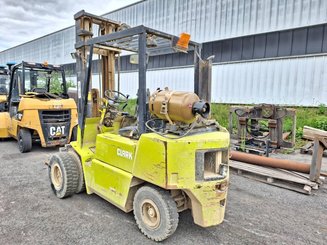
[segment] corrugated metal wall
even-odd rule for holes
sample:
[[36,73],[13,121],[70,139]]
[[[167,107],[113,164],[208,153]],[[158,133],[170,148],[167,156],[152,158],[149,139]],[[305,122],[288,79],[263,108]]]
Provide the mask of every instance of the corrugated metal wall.
[[[294,28],[302,26],[313,25],[327,22],[327,0],[209,0],[146,0],[105,15],[109,18],[127,23],[132,26],[143,24],[157,29],[178,35],[179,33],[187,31],[191,34],[193,39],[199,42],[205,42],[230,38],[234,37]],[[38,62],[42,62],[47,59],[49,63],[65,64],[74,62],[69,54],[74,50],[74,28],[72,27],[46,36],[5,51],[0,52],[0,63],[6,63],[8,60],[13,61],[26,60]]]
[[[184,31],[191,33],[193,39],[199,42],[205,42],[221,40],[261,33],[278,31],[327,23],[327,0],[146,0],[105,15],[112,19],[128,23],[133,26],[142,24],[177,35]],[[252,42],[253,37],[236,39],[229,50],[224,47],[224,40],[221,45],[221,57],[225,54],[232,58],[219,60],[217,55],[215,62],[228,61],[233,61],[213,66],[213,82],[212,97],[215,102],[232,103],[270,103],[294,105],[307,105],[314,106],[322,103],[327,104],[327,92],[323,84],[326,80],[326,56],[299,57],[266,59],[275,55],[256,57],[265,59],[252,61],[233,62],[234,58],[233,54],[241,54],[240,60],[249,58],[243,55],[243,51],[250,50],[255,53],[255,49],[247,44]],[[18,61],[23,60],[39,62],[46,60],[50,63],[61,64],[66,64],[74,62],[69,54],[74,50],[75,28],[71,27],[61,31],[51,34],[5,51],[0,52],[0,64],[9,61]],[[310,30],[298,29],[293,31],[256,36],[267,46],[260,46],[266,53],[275,47],[281,46],[282,51],[288,46],[282,43],[300,43],[302,50],[306,52],[295,52],[294,55],[307,54],[311,47],[322,47],[318,51],[314,50],[310,53],[320,53],[326,55],[324,47],[326,38],[325,31],[317,31],[317,35],[323,35],[320,39],[313,35],[309,35]],[[165,68],[165,70],[149,70],[148,75],[148,86],[151,90],[166,86],[178,90],[193,90],[193,74],[190,68]],[[122,91],[136,96],[137,77],[135,72],[122,74]],[[281,55],[293,55],[293,49],[291,44],[290,52]],[[236,52],[241,46],[242,42],[242,52]],[[254,40],[256,47],[261,43]],[[280,56],[278,47],[276,56]],[[212,52],[217,46],[212,45]],[[314,27],[313,31],[322,27]],[[307,42],[299,42],[301,38]],[[211,54],[210,50],[203,50]],[[321,45],[317,45],[318,40]]]
[[22,61],[41,62],[47,61],[52,64],[60,64],[71,63],[75,61],[71,57],[70,53],[74,51],[75,35],[73,28],[69,28],[43,37],[16,47],[0,52],[0,64],[5,64],[9,61],[13,61],[18,62]]
[[[217,102],[232,103],[267,103],[291,105],[316,106],[320,104],[327,104],[327,88],[324,84],[327,78],[327,73],[324,68],[327,66],[327,56],[314,56],[309,58],[297,58],[274,60],[267,61],[247,62],[243,63],[222,65],[216,66],[213,70],[213,76],[215,79],[212,89],[213,96]],[[227,83],[222,81],[229,81]]]
[[193,39],[199,42],[203,42],[253,34],[257,33],[268,32],[322,23],[325,23],[327,19],[327,1],[323,0],[148,0],[105,16],[112,19],[122,21],[134,26],[142,24],[164,31],[171,33],[178,34],[185,31],[191,33]]
[[[214,102],[225,103],[239,103],[243,104],[264,103],[268,103],[288,105],[317,106],[320,104],[327,104],[327,86],[323,86],[327,78],[327,72],[325,68],[327,65],[327,56],[313,56],[311,57],[287,58],[272,60],[263,60],[248,62],[243,62],[215,65],[213,67],[213,71],[212,98]],[[152,91],[159,87],[163,88],[167,86],[171,89],[189,91],[193,90],[193,67],[186,67],[186,68],[155,70],[148,71],[147,76],[147,87]],[[138,84],[138,77],[136,72],[127,72],[121,74],[121,91],[135,97]]]

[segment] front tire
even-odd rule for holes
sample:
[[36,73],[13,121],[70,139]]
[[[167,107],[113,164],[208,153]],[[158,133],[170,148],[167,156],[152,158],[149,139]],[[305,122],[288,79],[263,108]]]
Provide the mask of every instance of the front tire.
[[49,164],[49,176],[51,187],[55,195],[59,198],[63,198],[68,197],[76,193],[79,183],[78,168],[76,162],[75,164],[76,159],[70,153],[66,152],[63,152],[52,155]]
[[25,153],[31,151],[32,147],[32,136],[30,130],[23,128],[19,130],[18,135],[18,142],[19,150],[21,153]]
[[134,215],[137,224],[142,233],[152,240],[157,241],[162,241],[166,239],[174,233],[178,225],[179,218],[175,201],[174,201],[169,192],[156,187],[143,186],[136,192],[133,203]]

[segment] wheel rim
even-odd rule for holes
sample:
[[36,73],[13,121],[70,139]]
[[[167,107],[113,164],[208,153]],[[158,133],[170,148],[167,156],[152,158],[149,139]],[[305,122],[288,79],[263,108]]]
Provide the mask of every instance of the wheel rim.
[[23,141],[21,137],[19,137],[18,144],[20,149],[22,149],[23,148],[22,143],[23,145]]
[[56,163],[52,166],[51,171],[51,176],[52,184],[53,184],[55,189],[58,190],[60,190],[62,186],[63,181],[62,172],[60,167],[58,163]]
[[157,206],[153,201],[149,199],[145,199],[141,204],[141,216],[142,220],[147,227],[152,230],[157,228],[159,226],[160,222],[160,214],[159,210]]

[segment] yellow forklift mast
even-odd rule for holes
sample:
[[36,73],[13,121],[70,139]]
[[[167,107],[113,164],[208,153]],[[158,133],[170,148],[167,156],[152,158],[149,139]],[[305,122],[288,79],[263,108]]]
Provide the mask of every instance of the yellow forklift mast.
[[20,152],[27,152],[31,150],[33,142],[40,142],[42,147],[46,147],[64,145],[70,142],[71,138],[74,138],[74,134],[77,135],[77,109],[76,102],[68,97],[64,69],[60,66],[51,65],[46,63],[23,62],[13,66],[10,71],[10,82],[8,96],[4,109],[0,114],[0,138],[5,138],[12,137],[17,139]]
[[[79,127],[77,140],[62,148],[60,153],[54,154],[49,161],[49,177],[52,189],[57,197],[64,198],[86,190],[87,194],[95,193],[125,212],[133,211],[137,225],[143,234],[154,241],[163,241],[174,233],[178,225],[179,213],[190,208],[195,223],[203,227],[207,227],[220,224],[224,218],[229,178],[229,132],[210,117],[211,59],[201,60],[201,45],[190,40],[190,36],[184,33],[179,37],[143,26],[129,27],[121,23],[80,11],[75,15],[76,27],[76,54],[78,90]],[[191,52],[194,56],[194,92],[171,91],[167,88],[154,91],[151,95],[147,92],[147,65],[152,56],[175,52]],[[132,52],[131,61],[137,63],[138,77],[137,105],[135,115],[131,115],[123,110],[128,102],[128,96],[116,89],[115,73],[119,79],[119,69],[120,55],[122,51]],[[99,55],[102,69],[99,90],[92,88],[92,72],[95,54]]]

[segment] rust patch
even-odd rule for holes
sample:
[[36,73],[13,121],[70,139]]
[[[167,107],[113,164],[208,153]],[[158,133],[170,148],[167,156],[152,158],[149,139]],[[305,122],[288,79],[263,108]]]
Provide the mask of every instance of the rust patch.
[[149,180],[154,181],[154,176],[152,174],[148,173],[145,174],[145,175]]
[[179,189],[177,185],[166,185],[167,189]]
[[156,142],[160,142],[158,143],[162,142],[162,140],[155,138],[153,138],[152,141]]
[[161,169],[159,170],[165,169],[165,166],[162,165],[165,163],[159,163],[152,165],[158,169]]

